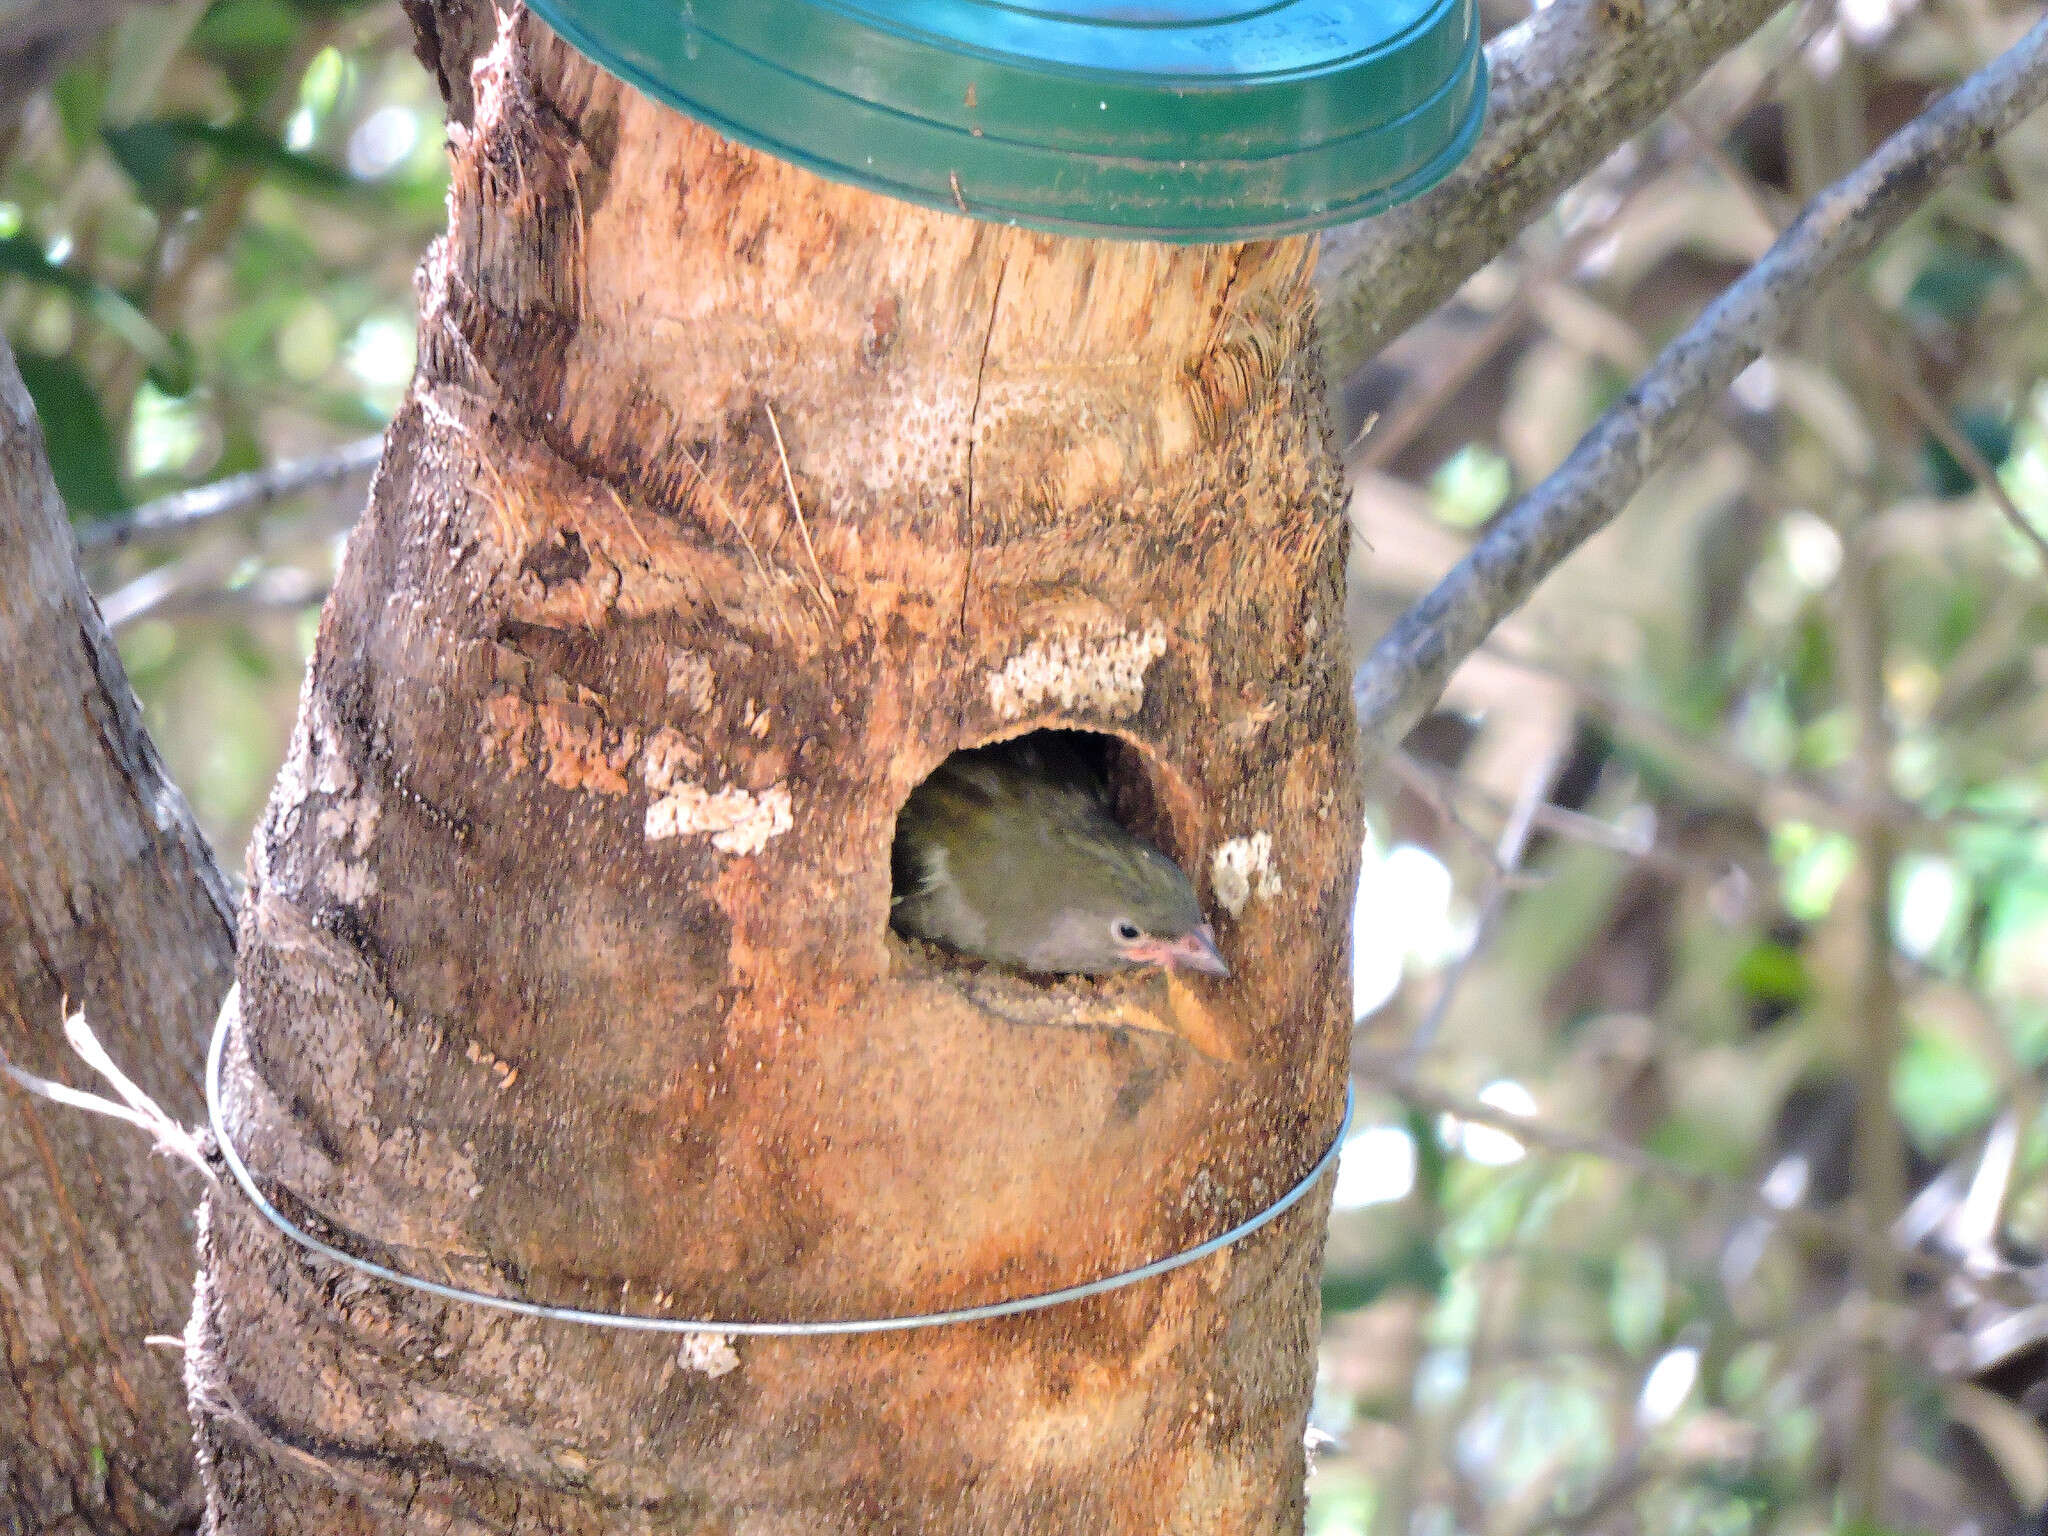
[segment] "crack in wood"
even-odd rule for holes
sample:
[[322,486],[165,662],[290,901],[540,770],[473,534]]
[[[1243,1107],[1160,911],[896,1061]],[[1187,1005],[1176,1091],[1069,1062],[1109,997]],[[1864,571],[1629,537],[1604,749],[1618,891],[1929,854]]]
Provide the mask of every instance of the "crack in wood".
[[984,379],[1009,261],[1007,254],[997,271],[989,317],[977,366],[974,395],[970,407],[967,436],[964,528],[965,532],[966,566],[963,575],[962,592],[956,624],[956,633],[963,638],[966,632],[967,612],[973,575],[975,544],[973,536],[974,501],[974,462],[978,430],[978,415],[983,393]]

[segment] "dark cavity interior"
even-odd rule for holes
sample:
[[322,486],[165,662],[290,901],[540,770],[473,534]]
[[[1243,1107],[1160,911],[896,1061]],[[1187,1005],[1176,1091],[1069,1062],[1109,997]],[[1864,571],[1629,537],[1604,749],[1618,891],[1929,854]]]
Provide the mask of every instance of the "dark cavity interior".
[[[1178,860],[1182,856],[1172,823],[1161,803],[1144,752],[1129,742],[1108,734],[1075,730],[1043,730],[1004,740],[1043,741],[1050,747],[1079,759],[1106,789],[1113,816],[1123,825]],[[895,887],[898,872],[892,868],[892,896],[902,893]]]

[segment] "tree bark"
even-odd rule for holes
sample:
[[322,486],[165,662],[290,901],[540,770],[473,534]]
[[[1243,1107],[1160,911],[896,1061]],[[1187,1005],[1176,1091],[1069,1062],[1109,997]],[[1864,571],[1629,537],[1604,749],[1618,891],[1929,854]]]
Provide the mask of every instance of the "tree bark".
[[[930,1311],[1056,1288],[1171,1254],[1249,1217],[1304,1174],[1335,1132],[1349,1036],[1347,930],[1360,824],[1340,619],[1344,503],[1310,350],[1311,243],[1186,248],[1064,240],[933,213],[821,181],[650,105],[517,14],[472,74],[423,41],[475,103],[456,139],[449,233],[422,267],[421,368],[325,614],[290,756],[254,845],[225,1099],[229,1128],[276,1199],[346,1248],[416,1273],[506,1295],[667,1316],[819,1319]],[[1218,1257],[1105,1297],[996,1323],[830,1339],[676,1342],[512,1316],[367,1282],[292,1246],[231,1191],[210,1204],[194,1333],[194,1402],[219,1532],[1275,1532],[1300,1530],[1324,1195]],[[1035,981],[969,965],[889,933],[889,840],[901,801],[951,750],[1049,725],[1108,734],[1124,811],[1194,871],[1235,977]]]
[[[203,1035],[228,984],[233,958],[229,896],[210,853],[141,726],[139,708],[84,584],[29,401],[10,354],[0,342],[0,625],[0,1049],[21,1068],[47,1078],[76,1079],[60,1027],[66,1004],[84,1011],[109,1049],[172,1114],[197,1119]],[[0,1204],[7,1216],[0,1256],[0,1529],[10,1533],[108,1531],[160,1533],[192,1527],[200,1507],[177,1353],[143,1346],[146,1334],[176,1332],[189,1311],[193,1180],[152,1156],[131,1131],[48,1105],[0,1079]]]

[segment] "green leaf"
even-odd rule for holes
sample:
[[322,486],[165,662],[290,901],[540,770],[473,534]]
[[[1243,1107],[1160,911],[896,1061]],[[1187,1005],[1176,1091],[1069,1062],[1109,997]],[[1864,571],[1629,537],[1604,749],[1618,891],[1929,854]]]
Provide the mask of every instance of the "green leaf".
[[218,125],[193,117],[167,117],[140,121],[102,134],[111,154],[136,183],[144,197],[157,204],[192,200],[202,182],[194,155],[199,151],[209,151],[220,165],[246,168],[293,190],[328,199],[353,198],[373,190],[373,184],[359,181],[341,168],[287,146],[272,134],[244,123]]
[[285,0],[225,0],[212,6],[195,31],[194,42],[211,53],[279,55],[286,53],[297,40],[304,18]]
[[1804,725],[1825,713],[1836,692],[1833,628],[1823,607],[1811,603],[1802,610],[1795,625],[1785,664],[1786,703],[1796,721]]
[[[1800,921],[1815,922],[1826,915],[1855,864],[1855,846],[1842,833],[1814,833],[1804,828],[1811,835],[1793,850],[1794,839],[1788,835],[1774,836],[1774,855],[1783,868],[1782,893],[1787,910]],[[1779,834],[1790,834],[1793,823],[1777,828]]]
[[168,353],[164,358],[151,361],[148,370],[149,381],[166,396],[180,397],[189,394],[198,381],[199,363],[197,353],[189,338],[182,333],[173,333],[168,339]]
[[[2006,417],[1981,407],[1964,407],[1953,413],[1952,424],[1994,469],[2003,464],[2013,451],[2015,430]],[[1924,432],[1919,449],[1923,474],[1935,495],[1947,499],[1962,497],[1976,488],[1975,478],[1941,441]]]
[[[2038,1068],[2048,1057],[2048,1006],[2037,1002],[2020,1001],[2014,1004],[2006,1013],[2004,1022],[2005,1032],[2019,1061],[2030,1068]],[[2048,1116],[2044,1116],[2044,1129],[2048,1129]]]
[[359,180],[344,169],[303,152],[288,148],[280,139],[257,128],[242,124],[219,126],[190,121],[181,131],[188,132],[194,141],[210,148],[228,162],[254,169],[295,190],[322,197],[355,196],[372,190],[372,184]]
[[1433,1210],[1443,1204],[1445,1182],[1451,1159],[1441,1138],[1438,1120],[1411,1106],[1404,1111],[1404,1124],[1416,1149],[1417,1159],[1415,1189],[1425,1206]]
[[1661,1247],[1640,1238],[1624,1246],[1616,1258],[1608,1301],[1609,1324],[1616,1343],[1631,1356],[1643,1357],[1662,1337],[1670,1289],[1668,1265]]
[[159,208],[194,200],[194,188],[187,169],[190,148],[175,136],[161,130],[160,125],[145,122],[122,128],[102,130],[102,139],[115,163],[131,178],[144,201]]
[[277,660],[244,625],[228,626],[223,638],[224,653],[244,680],[254,683],[268,682],[277,675]]
[[51,94],[66,145],[75,155],[90,145],[99,129],[104,108],[106,84],[103,72],[90,60],[73,65],[62,73],[53,84]]
[[1721,1174],[1733,1178],[1742,1176],[1749,1166],[1750,1150],[1725,1119],[1674,1114],[1667,1117],[1647,1138],[1645,1148],[1675,1163]]
[[1812,993],[1813,983],[1802,956],[1790,946],[1766,940],[1755,944],[1742,955],[1736,966],[1736,983],[1743,993],[1753,998],[1796,1005],[1804,1002]]
[[1443,462],[1431,477],[1432,512],[1442,521],[1457,529],[1475,528],[1492,516],[1507,500],[1513,489],[1513,471],[1506,459],[1483,443],[1468,442]]
[[72,513],[107,514],[130,505],[120,480],[120,454],[95,389],[80,369],[69,358],[52,358],[24,352],[15,359],[40,419],[55,482]]
[[178,359],[168,339],[122,293],[82,272],[51,261],[37,241],[26,234],[0,238],[0,274],[11,274],[31,283],[65,293],[155,366],[175,367]]
[[173,0],[169,3],[130,8],[114,27],[108,49],[106,71],[107,94],[102,120],[116,126],[131,120],[154,105],[170,68],[208,5],[208,0]]
[[1906,310],[1960,327],[1974,319],[1991,292],[2001,284],[2016,280],[2019,274],[2014,262],[2000,254],[1989,255],[1939,246],[1909,286],[1903,301]]
[[1353,1311],[1367,1307],[1393,1291],[1407,1290],[1429,1296],[1440,1295],[1449,1272],[1435,1245],[1417,1237],[1384,1262],[1362,1272],[1326,1273],[1321,1289],[1322,1303],[1326,1313]]
[[1994,1071],[1968,1046],[1945,1033],[1930,1028],[1915,1028],[1909,1033],[1893,1073],[1893,1096],[1900,1118],[1923,1149],[1938,1148],[1987,1119],[1997,1104],[1999,1084]]

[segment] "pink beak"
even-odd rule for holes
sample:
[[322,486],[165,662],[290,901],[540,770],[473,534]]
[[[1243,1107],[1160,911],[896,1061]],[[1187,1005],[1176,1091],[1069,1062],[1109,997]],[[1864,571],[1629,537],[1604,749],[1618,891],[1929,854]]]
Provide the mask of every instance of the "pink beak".
[[1144,939],[1124,951],[1132,960],[1168,968],[1178,967],[1226,978],[1232,973],[1217,947],[1212,926],[1205,922],[1176,940]]

